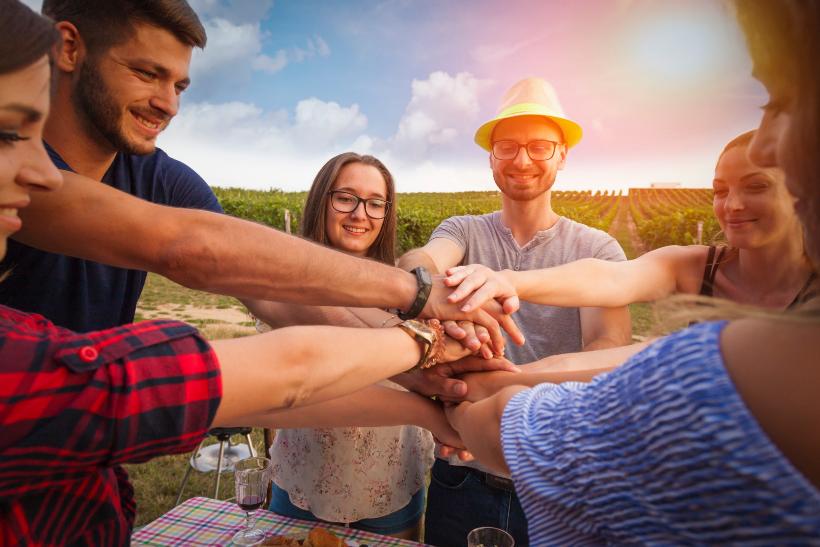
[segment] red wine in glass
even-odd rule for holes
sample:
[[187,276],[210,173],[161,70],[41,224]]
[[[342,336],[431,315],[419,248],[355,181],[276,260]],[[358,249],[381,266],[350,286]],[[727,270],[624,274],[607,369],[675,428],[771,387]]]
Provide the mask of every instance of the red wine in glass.
[[254,511],[258,509],[262,506],[264,499],[262,496],[255,496],[251,495],[237,500],[237,502],[240,508],[245,511]]
[[255,521],[254,512],[261,507],[264,501],[270,479],[270,460],[262,457],[253,457],[236,462],[234,473],[236,501],[240,508],[244,511],[246,516],[244,529],[237,532],[232,539],[234,545],[257,545],[263,541],[265,537],[264,531],[255,527]]

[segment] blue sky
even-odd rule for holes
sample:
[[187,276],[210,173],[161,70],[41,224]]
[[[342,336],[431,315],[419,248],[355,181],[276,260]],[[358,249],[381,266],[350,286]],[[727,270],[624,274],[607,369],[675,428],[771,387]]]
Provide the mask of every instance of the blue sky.
[[647,185],[655,181],[679,181],[688,186],[709,186],[716,157],[725,141],[756,126],[765,97],[761,86],[750,78],[750,65],[738,28],[721,0],[529,0],[491,1],[419,0],[348,1],[190,0],[209,31],[208,47],[194,55],[191,72],[193,81],[178,116],[158,142],[167,152],[195,168],[212,185],[305,190],[322,164],[333,155],[347,150],[377,154],[395,174],[399,191],[494,189],[485,153],[471,142],[475,128],[492,116],[505,89],[525,76],[542,76],[555,86],[566,113],[584,126],[585,139],[570,152],[566,169],[559,174],[555,189],[613,189]]

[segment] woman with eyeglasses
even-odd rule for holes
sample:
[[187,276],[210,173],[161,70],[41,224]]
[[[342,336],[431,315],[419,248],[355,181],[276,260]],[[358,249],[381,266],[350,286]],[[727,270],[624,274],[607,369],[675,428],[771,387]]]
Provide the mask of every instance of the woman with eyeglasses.
[[[416,538],[424,504],[425,476],[433,461],[433,437],[428,431],[413,425],[392,425],[410,422],[437,433],[448,428],[442,412],[432,413],[430,401],[417,395],[389,389],[359,408],[375,426],[378,421],[393,427],[350,427],[331,429],[285,429],[277,431],[270,453],[273,471],[273,493],[270,509],[288,517],[348,524],[363,530],[405,538]],[[347,152],[330,159],[316,175],[306,201],[301,228],[302,236],[347,253],[393,264],[395,259],[396,225],[395,189],[393,177],[381,161],[372,156]],[[266,303],[266,310],[254,310],[272,327],[325,321],[363,327],[391,325],[398,320],[382,310],[321,308]],[[391,418],[391,412],[406,417],[402,422]],[[390,387],[401,389],[398,385],[387,382]]]
[[[133,490],[120,464],[145,462],[155,456],[192,451],[210,428],[249,425],[268,427],[315,425],[334,427],[358,422],[357,407],[383,388],[371,384],[411,368],[454,360],[465,352],[457,342],[447,340],[438,322],[404,321],[398,328],[360,329],[314,326],[296,327],[241,339],[205,341],[194,327],[176,321],[153,320],[95,332],[76,333],[57,326],[44,317],[0,305],[0,545],[128,545],[136,511]],[[31,221],[22,214],[35,193],[53,192],[57,198],[64,180],[45,152],[41,135],[50,104],[50,58],[60,41],[52,23],[16,0],[0,0],[0,258],[5,255],[7,239]],[[438,435],[450,435],[444,442],[459,443],[431,400],[421,398],[414,420],[426,413],[439,421]],[[411,395],[390,390],[398,398]]]

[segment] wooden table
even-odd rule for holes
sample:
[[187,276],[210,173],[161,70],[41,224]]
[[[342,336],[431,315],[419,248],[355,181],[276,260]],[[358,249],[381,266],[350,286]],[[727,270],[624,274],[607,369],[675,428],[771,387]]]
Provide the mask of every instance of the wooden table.
[[[197,497],[188,500],[134,533],[131,539],[131,546],[160,546],[164,547],[210,545],[230,545],[232,536],[244,526],[244,512],[234,503],[202,497]],[[279,535],[292,535],[303,539],[313,527],[322,526],[346,540],[349,546],[369,546],[405,547],[424,545],[419,543],[343,527],[327,525],[285,517],[272,512],[260,509],[256,511],[256,527],[265,530],[268,536]]]

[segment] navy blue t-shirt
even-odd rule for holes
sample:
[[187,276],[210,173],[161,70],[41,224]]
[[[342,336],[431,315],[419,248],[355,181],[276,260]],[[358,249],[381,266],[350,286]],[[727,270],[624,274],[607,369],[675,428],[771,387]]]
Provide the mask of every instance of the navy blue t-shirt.
[[[6,256],[0,265],[0,272],[10,271],[8,278],[0,284],[0,304],[23,311],[41,314],[57,325],[79,332],[99,330],[133,322],[137,303],[146,279],[146,272],[113,267],[94,262],[38,250],[10,239]],[[102,180],[112,187],[154,203],[177,207],[203,209],[222,213],[222,209],[210,188],[200,176],[185,164],[171,158],[159,148],[153,154],[141,156],[119,153]],[[54,150],[46,146],[52,160],[59,169],[73,171]]]

